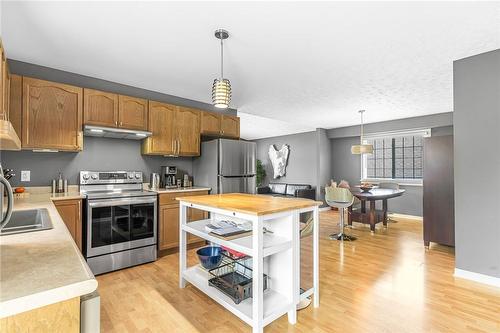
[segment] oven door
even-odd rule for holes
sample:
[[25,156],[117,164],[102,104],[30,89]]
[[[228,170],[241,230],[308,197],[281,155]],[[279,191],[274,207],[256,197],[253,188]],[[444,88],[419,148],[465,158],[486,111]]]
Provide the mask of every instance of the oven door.
[[87,229],[87,257],[96,256],[139,247],[156,244],[157,234],[157,201],[156,197],[136,197],[132,198],[127,198],[88,200]]

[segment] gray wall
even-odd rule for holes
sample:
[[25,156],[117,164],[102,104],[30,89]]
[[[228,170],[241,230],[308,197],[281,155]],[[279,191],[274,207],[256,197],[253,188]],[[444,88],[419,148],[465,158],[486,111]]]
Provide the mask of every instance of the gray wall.
[[455,220],[456,268],[500,278],[500,222],[498,211],[500,204],[500,140],[499,136],[500,120],[500,49],[460,60],[454,62],[454,140]]
[[[152,91],[104,80],[46,67],[10,59],[8,59],[9,66],[11,73],[20,75],[62,83],[69,84],[81,87],[94,89],[153,100],[163,102],[189,107],[197,108],[210,111],[235,115],[238,112],[234,109],[217,109],[210,104]],[[206,91],[208,96],[209,90]]]
[[[338,182],[343,179],[347,180],[351,184],[359,184],[361,176],[361,160],[360,155],[353,155],[350,150],[352,145],[359,144],[360,138],[358,135],[353,137],[347,137],[332,139],[332,179]],[[400,197],[392,199],[388,201],[389,209],[392,212],[417,216],[423,216],[423,190],[422,186],[409,185],[400,187],[406,190],[404,195]],[[435,136],[452,134],[453,126],[431,128],[431,135]],[[412,122],[405,124],[398,120],[402,127],[393,130],[411,129]],[[382,132],[388,131],[380,127]]]
[[[144,172],[145,180],[149,182],[149,172],[160,172],[160,167],[164,165],[173,165],[178,167],[182,173],[192,174],[192,158],[168,158],[160,156],[147,156],[141,155],[141,141],[90,137],[84,137],[84,151],[77,153],[66,152],[48,153],[35,153],[31,151],[2,151],[1,156],[2,165],[6,168],[15,169],[16,176],[11,181],[12,186],[46,186],[62,172],[70,184],[78,184],[78,172],[82,170],[104,171],[109,170],[136,170]],[[20,182],[20,170],[31,170],[31,182]]]
[[317,165],[317,169],[316,192],[317,200],[321,200],[324,201],[324,197],[325,193],[324,188],[331,178],[333,170],[332,165],[332,144],[331,140],[327,137],[327,130],[323,129],[316,129],[317,155],[316,161]]
[[[267,175],[264,180],[265,185],[271,182],[291,183],[316,185],[317,179],[316,175],[317,171],[316,156],[317,156],[316,131],[289,135],[255,140],[257,144],[257,159],[261,160],[265,168]],[[268,156],[268,150],[270,145],[274,145],[277,149],[281,148],[284,143],[290,145],[290,152],[285,176],[277,179],[273,179],[273,172],[270,160]]]

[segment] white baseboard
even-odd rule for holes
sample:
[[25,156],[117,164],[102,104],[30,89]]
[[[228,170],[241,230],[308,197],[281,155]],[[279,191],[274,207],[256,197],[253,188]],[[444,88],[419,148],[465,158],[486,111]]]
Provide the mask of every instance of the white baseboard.
[[319,211],[326,211],[331,210],[331,207],[329,206],[325,207],[323,207],[319,208]]
[[456,277],[465,279],[485,284],[497,287],[500,287],[500,278],[495,277],[483,274],[472,272],[456,268],[455,268],[454,272],[454,276]]

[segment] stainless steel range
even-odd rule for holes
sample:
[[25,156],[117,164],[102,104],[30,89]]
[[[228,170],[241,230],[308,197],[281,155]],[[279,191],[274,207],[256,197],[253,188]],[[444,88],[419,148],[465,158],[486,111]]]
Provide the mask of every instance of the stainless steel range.
[[80,171],[80,192],[86,195],[84,238],[85,245],[84,250],[87,261],[93,273],[99,274],[131,266],[156,260],[157,256],[157,197],[156,193],[143,190],[143,172],[129,171],[95,172],[89,171]]

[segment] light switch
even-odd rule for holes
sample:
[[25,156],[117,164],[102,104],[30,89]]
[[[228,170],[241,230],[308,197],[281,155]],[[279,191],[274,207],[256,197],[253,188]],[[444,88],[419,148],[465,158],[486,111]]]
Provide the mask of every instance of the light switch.
[[25,182],[29,182],[30,180],[30,170],[22,170],[21,173],[21,181]]

